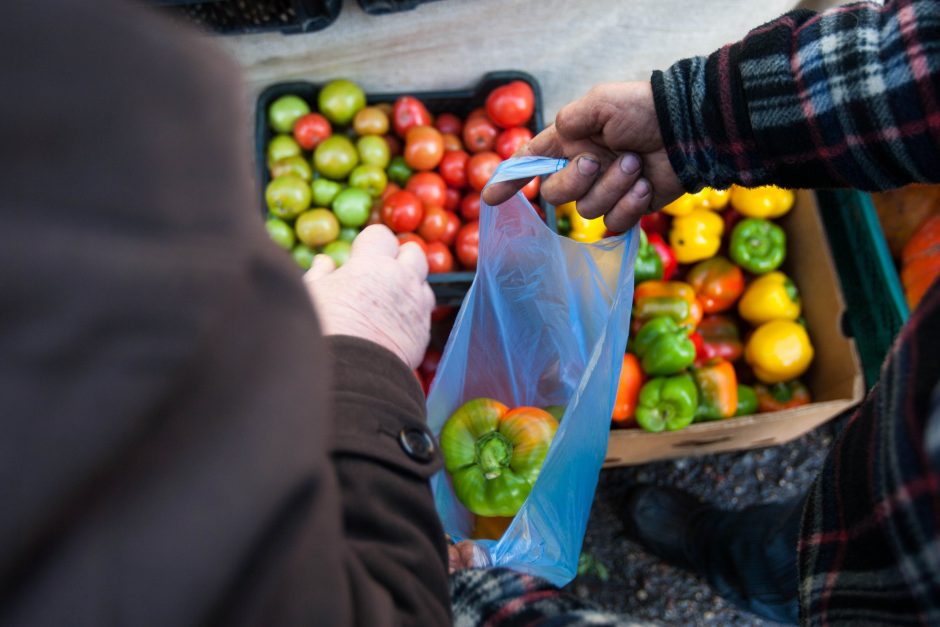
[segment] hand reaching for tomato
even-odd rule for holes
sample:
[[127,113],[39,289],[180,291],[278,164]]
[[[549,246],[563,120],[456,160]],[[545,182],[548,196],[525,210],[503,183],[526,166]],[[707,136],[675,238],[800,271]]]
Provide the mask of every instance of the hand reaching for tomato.
[[[684,190],[668,159],[660,133],[650,84],[644,81],[598,84],[581,98],[564,106],[557,114],[555,123],[534,137],[518,154],[563,157],[570,160],[569,165],[545,181],[541,190],[543,198],[556,205],[576,200],[578,210],[586,219],[602,216],[609,231],[621,232],[634,225],[650,207],[657,209],[678,197]],[[503,202],[528,181],[520,180],[493,185],[484,192],[484,200],[491,205]]]
[[311,268],[303,278],[315,306],[325,335],[348,335],[372,341],[392,351],[412,369],[420,365],[430,338],[431,312],[435,304],[434,294],[427,282],[428,264],[424,251],[415,243],[405,243],[399,247],[399,241],[386,226],[372,225],[363,230],[353,243],[349,260],[337,270],[331,258],[322,254],[315,257]]

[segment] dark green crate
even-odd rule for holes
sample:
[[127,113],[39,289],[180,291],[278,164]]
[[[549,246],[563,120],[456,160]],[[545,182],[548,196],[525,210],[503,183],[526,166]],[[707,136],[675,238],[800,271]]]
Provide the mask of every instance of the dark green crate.
[[871,387],[878,379],[882,362],[895,337],[908,316],[908,309],[896,268],[890,254],[870,196],[865,193],[853,190],[817,190],[820,211],[841,283],[843,295],[847,308],[842,328],[855,339],[862,365],[867,386]]

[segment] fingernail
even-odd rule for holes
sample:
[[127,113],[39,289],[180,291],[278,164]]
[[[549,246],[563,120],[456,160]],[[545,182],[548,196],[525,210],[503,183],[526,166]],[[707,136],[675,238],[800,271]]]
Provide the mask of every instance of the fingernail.
[[577,162],[577,168],[580,174],[588,176],[594,176],[598,171],[600,166],[599,162],[592,158],[587,156],[581,156]]
[[627,174],[634,174],[640,169],[640,161],[637,155],[632,153],[628,153],[623,155],[620,161],[620,166],[622,171]]
[[632,192],[635,197],[640,198],[645,196],[650,193],[650,185],[645,179],[641,179],[635,183],[632,189]]

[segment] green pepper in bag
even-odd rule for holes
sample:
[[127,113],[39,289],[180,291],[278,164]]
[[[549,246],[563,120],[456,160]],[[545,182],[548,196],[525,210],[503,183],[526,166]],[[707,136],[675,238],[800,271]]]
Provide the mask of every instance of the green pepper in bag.
[[633,348],[645,373],[652,376],[668,375],[676,373],[692,365],[695,359],[696,351],[694,342],[689,338],[688,331],[679,326],[674,319],[668,316],[660,316],[650,320],[642,326],[634,339]]
[[696,385],[691,375],[685,373],[670,377],[660,377],[650,380],[641,388],[636,413],[637,423],[646,431],[659,432],[665,429],[672,431],[684,428],[693,422],[698,404],[698,394]]
[[756,218],[748,218],[738,223],[733,229],[729,249],[729,253],[733,261],[746,270],[755,274],[763,274],[777,269],[783,263],[786,253],[786,235],[783,229],[769,220]]
[[445,461],[445,467],[450,475],[455,494],[467,509],[480,516],[514,516],[528,496],[540,473],[544,460],[558,427],[557,419],[546,411],[535,407],[519,407],[511,410],[505,405],[492,399],[478,398],[465,403],[452,414],[440,432],[440,442]]

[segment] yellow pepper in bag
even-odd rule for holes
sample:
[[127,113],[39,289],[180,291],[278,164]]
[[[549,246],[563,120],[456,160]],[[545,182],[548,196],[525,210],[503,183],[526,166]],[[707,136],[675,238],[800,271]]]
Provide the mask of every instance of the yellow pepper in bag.
[[731,194],[731,190],[718,190],[709,187],[705,187],[697,193],[688,193],[684,194],[668,205],[662,208],[662,211],[670,215],[677,216],[684,216],[689,214],[695,209],[708,209],[721,210],[727,205]]
[[790,380],[800,376],[807,370],[814,356],[814,350],[804,327],[796,322],[785,320],[773,320],[762,325],[753,332],[745,348],[745,359],[751,366],[756,377],[762,382],[770,384]]
[[730,200],[733,207],[741,214],[748,217],[772,219],[779,217],[789,212],[794,203],[795,195],[793,191],[773,186],[765,186],[753,188],[734,186],[731,192]]
[[570,238],[583,243],[592,243],[598,241],[603,238],[607,231],[606,226],[603,220],[603,216],[593,219],[589,219],[585,218],[578,213],[576,207],[576,203],[573,201],[556,207],[556,215],[568,217],[571,227]]
[[777,319],[796,320],[801,314],[801,303],[798,291],[794,282],[781,272],[775,271],[761,276],[750,284],[745,291],[738,304],[738,311],[742,318],[756,326]]
[[692,263],[715,256],[720,246],[722,233],[724,229],[724,222],[720,216],[710,210],[702,209],[694,209],[688,215],[676,217],[673,221],[670,233],[670,242],[679,263]]

